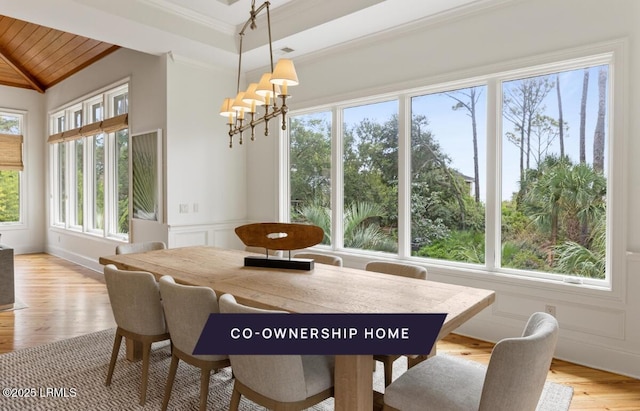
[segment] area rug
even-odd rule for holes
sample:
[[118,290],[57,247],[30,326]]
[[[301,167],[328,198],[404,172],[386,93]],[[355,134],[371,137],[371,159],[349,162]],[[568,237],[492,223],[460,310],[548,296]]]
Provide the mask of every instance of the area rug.
[[[140,362],[133,363],[126,360],[123,343],[110,388],[104,386],[115,330],[110,329],[54,343],[0,355],[0,384],[4,394],[0,398],[0,410],[6,411],[21,410],[62,410],[66,411],[95,410],[160,410],[170,360],[169,346],[166,342],[154,344],[150,362],[149,385],[145,407],[138,405],[140,370]],[[169,406],[170,410],[192,410],[198,408],[200,370],[180,362]],[[211,376],[207,410],[226,411],[229,405],[233,382],[230,368],[226,368]],[[573,392],[572,388],[553,383],[546,383],[538,409],[540,411],[567,411]],[[382,367],[378,366],[374,376],[374,388],[383,391]],[[333,411],[333,399],[329,399],[310,409],[316,411]],[[264,409],[243,398],[239,409],[245,411],[256,411]],[[406,361],[398,360],[395,365],[394,376],[400,375],[406,367]]]

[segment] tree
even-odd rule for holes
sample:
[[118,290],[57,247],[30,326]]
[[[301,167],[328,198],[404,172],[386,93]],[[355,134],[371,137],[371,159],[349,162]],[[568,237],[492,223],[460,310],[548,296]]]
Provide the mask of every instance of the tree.
[[19,180],[19,171],[4,170],[0,170],[0,222],[15,222],[20,221]]
[[604,279],[606,267],[606,219],[603,213],[598,221],[597,221],[591,234],[590,247],[588,248],[578,243],[571,241],[567,241],[555,247],[555,259],[556,263],[554,268],[556,272],[565,273],[586,277]]
[[291,121],[290,130],[290,175],[291,199],[297,204],[303,205],[317,203],[324,205],[329,205],[330,199],[331,141],[330,137],[331,128],[329,123],[324,118],[293,117]]
[[598,83],[599,97],[597,121],[594,134],[593,151],[593,165],[595,170],[602,172],[604,168],[605,129],[604,122],[606,107],[606,94],[607,72],[604,66],[599,68]]
[[[378,204],[361,202],[359,203],[351,203],[345,209],[343,219],[344,237],[344,247],[349,248],[362,249],[393,252],[397,252],[397,243],[386,233],[381,228],[376,222],[376,218],[382,217],[384,212],[382,208]],[[330,209],[317,204],[312,204],[303,207],[299,210],[299,214],[307,221],[322,228],[325,234],[322,244],[328,244],[331,238]]]
[[412,184],[412,193],[417,192],[418,196],[426,198],[431,196],[431,193],[439,193],[438,208],[430,210],[427,214],[420,213],[416,215],[429,215],[432,221],[439,219],[448,227],[456,227],[462,229],[466,228],[466,205],[464,200],[465,192],[465,184],[460,173],[448,167],[451,161],[446,154],[442,153],[439,145],[435,142],[432,133],[427,129],[428,121],[426,117],[420,115],[412,117]]
[[560,150],[560,157],[564,157],[565,153],[564,144],[564,125],[563,116],[562,101],[560,87],[560,77],[558,73],[556,76],[556,90],[557,96],[559,117],[558,118],[558,131]]
[[378,122],[366,118],[352,127],[345,127],[345,141],[343,159],[343,175],[344,185],[343,192],[345,203],[372,203],[382,205],[384,212],[380,223],[386,227],[397,227],[398,144],[398,138],[397,115],[392,115],[389,119],[383,122]]
[[[539,114],[533,119],[530,139],[532,148],[531,152],[531,156],[534,162],[534,168],[538,169],[543,159],[547,157],[550,148],[555,139],[559,137],[559,131],[564,129],[567,127],[560,127],[558,121],[551,117]],[[560,158],[565,157],[561,153]]]
[[[523,203],[523,211],[531,220],[541,232],[548,234],[548,246],[553,247],[565,241],[571,241],[586,247],[591,236],[589,230],[605,213],[606,179],[587,164],[572,164],[568,157],[560,158],[553,156],[548,156],[541,164],[540,168],[531,172],[526,185],[527,189]],[[548,256],[553,259],[553,252]]]
[[588,90],[589,78],[589,69],[585,67],[583,77],[583,84],[580,113],[580,137],[579,143],[580,147],[580,151],[579,155],[580,163],[586,163],[586,138],[585,134],[586,116],[586,107]]
[[550,80],[548,76],[541,76],[509,82],[505,87],[503,102],[503,117],[514,125],[514,133],[507,133],[507,138],[520,149],[520,181],[525,180],[525,171],[530,168],[531,141],[530,138],[534,120],[536,116],[544,111],[543,101],[555,84]]
[[477,87],[471,87],[471,88],[460,90],[445,94],[457,102],[452,108],[453,110],[464,109],[468,111],[467,115],[471,118],[473,149],[474,171],[475,196],[475,200],[478,204],[480,200],[479,193],[480,182],[479,178],[478,140],[476,116],[476,106],[481,94],[481,90]]

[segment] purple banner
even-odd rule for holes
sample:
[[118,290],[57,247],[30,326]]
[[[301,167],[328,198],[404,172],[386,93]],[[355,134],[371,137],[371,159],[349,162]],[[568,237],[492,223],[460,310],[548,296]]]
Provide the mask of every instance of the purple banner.
[[437,338],[447,314],[443,313],[431,313],[427,314],[211,314],[204,328],[193,353],[194,355],[247,354],[351,355],[398,354],[429,354]]

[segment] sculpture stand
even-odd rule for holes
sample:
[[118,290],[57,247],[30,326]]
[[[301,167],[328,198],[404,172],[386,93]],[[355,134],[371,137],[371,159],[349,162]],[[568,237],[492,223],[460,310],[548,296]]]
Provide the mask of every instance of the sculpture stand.
[[248,256],[244,258],[244,266],[251,267],[259,267],[276,268],[287,269],[304,270],[309,271],[314,269],[314,259],[292,258],[291,259],[276,257],[254,256]]

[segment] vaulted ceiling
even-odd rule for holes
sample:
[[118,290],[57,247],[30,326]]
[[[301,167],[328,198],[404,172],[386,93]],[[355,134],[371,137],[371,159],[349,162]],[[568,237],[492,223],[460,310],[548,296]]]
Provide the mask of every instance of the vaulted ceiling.
[[32,89],[43,92],[50,87],[119,48],[111,44],[68,33],[4,16],[0,16],[0,84],[10,86]]

